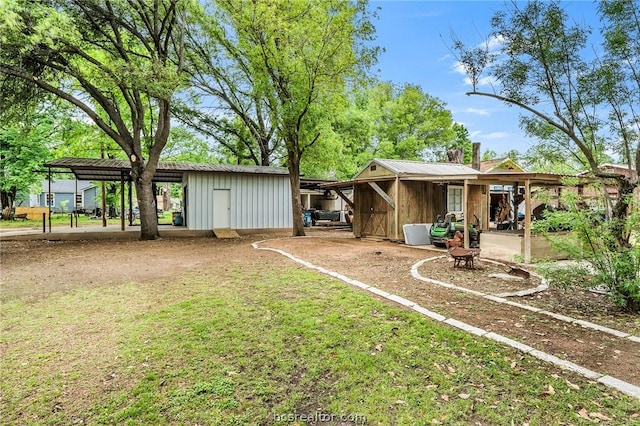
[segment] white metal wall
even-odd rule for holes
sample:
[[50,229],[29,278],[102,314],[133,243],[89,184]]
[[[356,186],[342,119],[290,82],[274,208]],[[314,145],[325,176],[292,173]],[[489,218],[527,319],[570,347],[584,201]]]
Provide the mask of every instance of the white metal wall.
[[289,228],[293,226],[291,203],[291,195],[289,177],[285,175],[269,175],[202,173],[190,173],[185,176],[184,182],[187,186],[187,199],[184,200],[186,209],[186,224],[189,229],[205,230],[216,228],[213,211],[216,207],[214,201],[214,189],[230,189],[230,216],[232,229],[260,229]]

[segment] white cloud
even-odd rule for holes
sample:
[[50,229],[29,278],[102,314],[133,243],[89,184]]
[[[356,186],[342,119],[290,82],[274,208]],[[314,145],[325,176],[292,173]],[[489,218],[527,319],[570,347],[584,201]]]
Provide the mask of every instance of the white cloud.
[[488,116],[491,114],[486,110],[484,109],[468,108],[465,111],[465,112],[478,115],[484,116]]
[[500,35],[495,36],[495,35],[491,37],[485,42],[486,47],[491,51],[495,51],[500,49],[501,48],[504,41],[504,37]]
[[455,72],[459,74],[466,75],[466,72],[461,62],[460,61],[456,61],[452,66],[452,68]]
[[[477,86],[477,87],[486,86],[490,86],[492,87],[497,85],[498,81],[492,76],[487,76],[479,79]],[[472,85],[471,79],[467,76],[464,80],[465,85]]]
[[510,136],[508,132],[491,132],[485,136],[485,138],[490,139],[500,139],[507,138]]
[[470,137],[473,138],[477,137],[482,135],[482,131],[480,130],[476,130],[474,131],[470,131]]

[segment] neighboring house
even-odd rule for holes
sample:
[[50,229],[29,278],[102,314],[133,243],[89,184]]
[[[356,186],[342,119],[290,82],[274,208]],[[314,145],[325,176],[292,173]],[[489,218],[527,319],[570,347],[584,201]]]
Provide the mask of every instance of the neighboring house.
[[77,200],[77,207],[79,211],[93,211],[97,205],[97,199],[99,194],[98,189],[92,182],[88,181],[63,179],[53,181],[43,180],[41,186],[41,192],[30,195],[28,203],[25,207],[45,207],[49,206],[53,212],[71,212],[75,210]]
[[[627,165],[619,164],[605,163],[600,166],[600,171],[607,174],[624,176],[632,180],[637,180],[638,174],[634,167],[630,169]],[[579,195],[583,197],[587,205],[588,205],[594,208],[601,207],[596,205],[602,198],[602,194],[595,188],[588,186],[582,186],[577,189]],[[610,185],[605,188],[609,197],[614,204],[619,199],[618,188],[614,185]],[[586,176],[590,175],[590,171],[586,171],[579,174],[579,176]],[[636,187],[635,191],[638,195],[638,190]]]

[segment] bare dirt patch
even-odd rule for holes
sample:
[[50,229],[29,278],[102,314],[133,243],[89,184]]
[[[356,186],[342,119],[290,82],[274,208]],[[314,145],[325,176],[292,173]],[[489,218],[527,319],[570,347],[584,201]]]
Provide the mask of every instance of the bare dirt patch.
[[[498,303],[456,290],[417,280],[411,276],[411,267],[418,261],[443,255],[442,251],[425,250],[393,243],[355,239],[346,231],[320,230],[313,229],[308,238],[268,240],[260,245],[285,250],[295,256],[415,301],[430,310],[509,337],[596,371],[640,385],[640,344],[543,315]],[[191,270],[213,271],[236,264],[265,271],[271,268],[280,268],[289,261],[278,254],[252,249],[251,243],[274,235],[259,235],[231,240],[220,240],[211,238],[163,239],[151,242],[135,241],[85,241],[51,242],[34,241],[18,242],[3,241],[0,245],[0,302],[15,299],[42,299],[52,293],[70,291],[76,288],[111,286],[133,281],[142,283],[172,277]],[[638,336],[640,332],[640,318],[616,308],[602,295],[589,292],[564,291],[552,289],[525,297],[517,297],[515,301],[573,317],[590,321]],[[418,270],[423,276],[490,294],[496,294],[536,287],[541,282],[535,277],[523,282],[512,282],[490,277],[491,273],[508,271],[508,267],[495,265],[480,259],[475,270],[453,267],[451,260],[445,257],[424,263]]]

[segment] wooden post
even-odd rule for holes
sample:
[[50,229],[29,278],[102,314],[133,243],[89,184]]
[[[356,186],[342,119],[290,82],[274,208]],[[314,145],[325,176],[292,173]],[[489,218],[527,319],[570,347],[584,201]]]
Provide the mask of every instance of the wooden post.
[[469,235],[469,231],[468,227],[469,221],[468,215],[469,189],[468,179],[464,179],[463,201],[463,225],[464,229],[463,233],[464,239],[464,248],[467,249],[470,247]]
[[400,227],[399,220],[399,178],[400,177],[396,176],[395,181],[395,190],[394,199],[395,207],[394,211],[395,225],[395,240],[398,241],[399,239],[399,225]]
[[121,171],[121,186],[120,191],[121,195],[120,199],[120,203],[121,215],[120,213],[121,221],[121,231],[125,231],[125,197],[124,192],[125,188],[124,177],[124,171]]
[[133,214],[132,207],[133,209],[132,202],[132,182],[129,178],[127,188],[128,186],[128,202],[129,208],[128,210],[129,226],[133,226]]
[[52,223],[51,218],[51,211],[52,213],[51,205],[53,198],[51,194],[51,169],[49,166],[48,171],[48,194],[46,198],[46,202],[48,207],[48,215],[49,233],[51,233],[51,227]]
[[524,230],[524,263],[531,263],[531,211],[532,213],[531,204],[531,194],[530,181],[528,178],[525,182],[525,207]]

